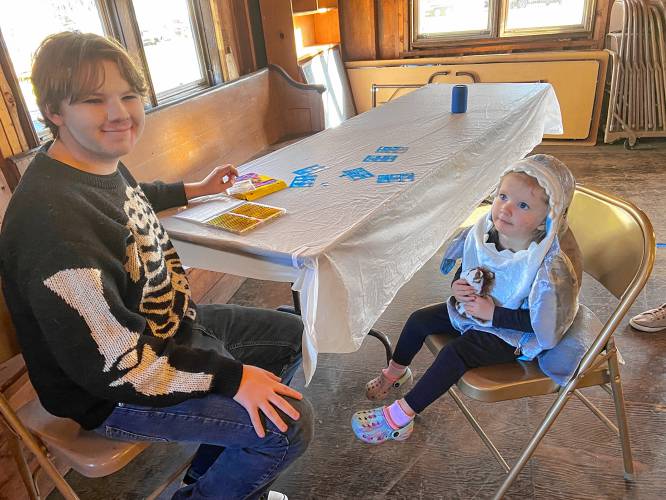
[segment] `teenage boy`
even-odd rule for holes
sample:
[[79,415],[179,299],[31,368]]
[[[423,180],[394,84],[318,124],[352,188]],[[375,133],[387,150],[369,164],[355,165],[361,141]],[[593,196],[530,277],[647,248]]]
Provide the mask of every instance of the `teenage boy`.
[[283,470],[305,451],[312,437],[312,409],[299,392],[287,386],[301,360],[302,321],[296,315],[230,305],[194,305],[180,260],[154,212],[185,204],[193,197],[221,192],[233,184],[237,171],[230,165],[215,168],[201,183],[137,183],[119,159],[133,149],[143,130],[145,82],[123,48],[114,41],[92,34],[65,32],[45,38],[35,56],[32,79],[39,107],[55,139],[42,148],[23,176],[7,210],[0,238],[0,268],[5,293],[32,382],[44,407],[54,415],[71,418],[87,429],[118,439],[203,443],[188,475],[191,484],[178,490],[174,498],[265,498],[270,485]]

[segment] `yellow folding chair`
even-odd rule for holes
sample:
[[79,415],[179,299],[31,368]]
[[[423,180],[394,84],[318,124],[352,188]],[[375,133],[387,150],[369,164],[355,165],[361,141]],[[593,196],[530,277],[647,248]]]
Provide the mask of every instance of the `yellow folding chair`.
[[[651,223],[645,214],[631,203],[589,188],[578,185],[568,215],[569,224],[582,253],[584,272],[594,278],[620,301],[584,356],[570,382],[561,388],[541,371],[536,361],[496,365],[473,369],[464,374],[457,384],[458,389],[469,398],[486,402],[495,402],[556,393],[557,397],[513,466],[509,466],[453,387],[448,392],[477,433],[507,473],[505,480],[495,494],[494,499],[501,498],[514,481],[571,396],[575,395],[610,429],[619,437],[623,456],[625,479],[632,479],[634,471],[617,351],[613,337],[615,331],[646,282],[651,272],[655,257],[655,238]],[[617,425],[599,410],[579,389],[598,385],[611,395],[614,402]],[[590,310],[582,305],[572,328],[593,329],[602,325]],[[446,335],[432,335],[425,342],[435,356],[453,337]]]
[[[35,395],[28,379],[9,313],[0,292],[0,414],[10,431],[10,447],[31,500],[41,498],[38,486],[37,475],[40,471],[45,472],[66,500],[75,500],[79,498],[59,470],[70,467],[86,477],[102,477],[118,471],[148,447],[150,443],[140,442],[124,442],[107,439],[93,432],[85,431],[73,420],[56,417],[47,412],[36,397],[29,398],[28,402],[22,401],[26,397],[17,397],[18,392]],[[155,498],[168,487],[189,464],[189,459],[147,498]],[[23,448],[28,450],[37,458],[38,470],[32,474]]]

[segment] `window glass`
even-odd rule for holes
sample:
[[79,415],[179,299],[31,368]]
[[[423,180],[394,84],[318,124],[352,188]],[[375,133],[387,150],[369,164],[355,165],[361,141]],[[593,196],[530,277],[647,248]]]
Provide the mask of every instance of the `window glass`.
[[505,29],[509,30],[532,29],[549,28],[561,26],[582,26],[585,22],[585,0],[508,0],[508,5]]
[[197,45],[190,14],[187,0],[171,0],[167,2],[160,0],[134,0],[133,4],[155,93],[159,96],[182,86],[202,82],[205,74],[198,55]]
[[33,54],[43,39],[50,34],[75,30],[105,35],[95,0],[21,0],[4,7],[0,19],[0,28],[22,93],[36,131],[40,137],[48,133],[46,127],[39,121],[40,115],[32,89],[30,78]]
[[469,32],[486,32],[490,30],[489,15],[489,0],[419,0],[418,22],[419,30],[421,35],[436,34],[457,34]]

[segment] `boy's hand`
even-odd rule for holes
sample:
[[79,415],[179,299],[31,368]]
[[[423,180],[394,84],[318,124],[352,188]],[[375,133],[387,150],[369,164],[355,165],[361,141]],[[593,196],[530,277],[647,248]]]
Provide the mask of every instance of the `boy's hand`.
[[217,194],[225,191],[233,185],[238,173],[237,169],[231,164],[224,165],[215,167],[202,181],[194,183],[189,183],[185,184],[185,189],[188,200],[201,196]]
[[463,303],[469,302],[473,300],[476,295],[476,291],[469,284],[465,279],[458,279],[452,283],[453,294],[457,301]]
[[279,377],[268,371],[252,365],[243,365],[243,372],[239,388],[233,399],[244,407],[248,413],[256,433],[261,439],[266,435],[259,414],[259,410],[277,426],[283,433],[288,429],[287,425],[275,409],[275,406],[296,421],[300,418],[299,412],[284,399],[283,395],[299,400],[303,397],[301,393],[281,383]]
[[489,296],[481,296],[475,295],[472,299],[464,304],[465,311],[472,316],[482,320],[491,321],[493,317],[495,306],[493,299]]

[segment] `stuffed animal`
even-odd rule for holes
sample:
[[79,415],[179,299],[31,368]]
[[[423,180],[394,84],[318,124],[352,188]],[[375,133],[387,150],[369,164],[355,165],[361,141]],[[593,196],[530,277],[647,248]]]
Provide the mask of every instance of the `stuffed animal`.
[[[489,294],[494,282],[495,273],[483,267],[474,267],[461,274],[460,278],[466,280],[471,287],[474,288],[476,295],[481,296],[485,296]],[[465,311],[463,303],[458,302],[455,307],[461,315],[471,316]]]

